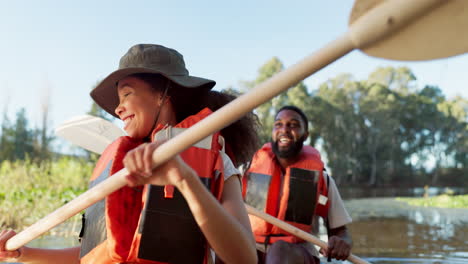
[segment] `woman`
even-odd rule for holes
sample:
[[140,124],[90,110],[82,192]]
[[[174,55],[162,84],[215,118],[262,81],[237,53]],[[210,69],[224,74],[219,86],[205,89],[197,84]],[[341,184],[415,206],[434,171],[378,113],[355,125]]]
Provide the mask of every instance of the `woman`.
[[102,81],[91,93],[92,98],[106,111],[122,120],[128,136],[118,140],[105,150],[93,173],[91,186],[124,166],[131,172],[127,177],[128,185],[87,210],[81,248],[50,250],[23,247],[17,251],[10,252],[4,251],[5,241],[14,235],[14,231],[3,231],[0,235],[0,261],[11,260],[29,263],[203,263],[210,259],[209,247],[226,263],[256,263],[256,249],[247,214],[242,203],[240,177],[226,152],[238,165],[248,161],[257,148],[257,142],[254,119],[250,115],[203,140],[152,171],[151,158],[153,151],[166,140],[194,124],[234,98],[227,94],[211,91],[214,81],[188,75],[182,56],[177,51],[159,45],[142,44],[134,46],[121,58],[119,68]]

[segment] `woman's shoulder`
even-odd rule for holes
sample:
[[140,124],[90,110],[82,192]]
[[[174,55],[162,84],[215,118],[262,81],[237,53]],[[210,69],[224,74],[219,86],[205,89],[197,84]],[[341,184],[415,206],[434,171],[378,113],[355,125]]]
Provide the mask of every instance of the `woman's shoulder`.
[[224,177],[225,181],[230,177],[234,175],[240,175],[240,171],[235,167],[233,163],[229,157],[225,152],[221,151],[220,150],[220,155],[223,161],[224,169]]

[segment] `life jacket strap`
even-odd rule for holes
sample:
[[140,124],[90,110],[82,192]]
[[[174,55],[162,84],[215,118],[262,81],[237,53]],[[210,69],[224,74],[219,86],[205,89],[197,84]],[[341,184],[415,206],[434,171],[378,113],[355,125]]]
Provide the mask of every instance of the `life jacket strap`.
[[266,253],[268,245],[270,244],[270,241],[271,237],[283,237],[287,235],[283,234],[270,234],[265,236],[264,244],[265,252]]

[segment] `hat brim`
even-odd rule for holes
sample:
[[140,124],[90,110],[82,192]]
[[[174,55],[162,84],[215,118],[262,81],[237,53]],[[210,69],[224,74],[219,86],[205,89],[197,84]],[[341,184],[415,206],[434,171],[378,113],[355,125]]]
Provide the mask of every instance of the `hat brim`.
[[206,92],[210,90],[215,86],[216,82],[208,79],[186,75],[168,75],[165,73],[142,67],[128,67],[130,68],[120,69],[115,71],[110,74],[91,91],[90,95],[97,104],[107,112],[115,117],[119,117],[115,114],[115,110],[119,103],[119,99],[117,91],[117,82],[129,75],[140,73],[148,73],[159,74],[181,86],[187,88],[195,89],[200,92]]

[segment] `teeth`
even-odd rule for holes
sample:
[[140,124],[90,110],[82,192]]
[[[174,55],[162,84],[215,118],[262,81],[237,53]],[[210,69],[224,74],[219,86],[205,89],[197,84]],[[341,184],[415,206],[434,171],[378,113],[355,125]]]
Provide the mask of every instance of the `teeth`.
[[285,138],[281,138],[280,141],[282,143],[286,143],[290,142],[290,139]]
[[124,124],[127,125],[133,118],[134,117],[129,117],[124,120]]

